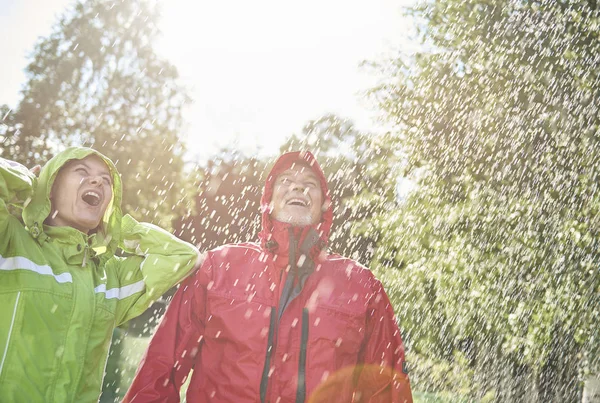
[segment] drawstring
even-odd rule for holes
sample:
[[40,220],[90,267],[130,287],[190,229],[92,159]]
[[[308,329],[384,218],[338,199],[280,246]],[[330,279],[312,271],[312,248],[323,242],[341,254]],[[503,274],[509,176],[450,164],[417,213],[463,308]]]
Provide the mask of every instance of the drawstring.
[[84,255],[82,263],[82,267],[85,267],[87,265],[88,251],[89,247],[87,246],[85,246],[84,249]]

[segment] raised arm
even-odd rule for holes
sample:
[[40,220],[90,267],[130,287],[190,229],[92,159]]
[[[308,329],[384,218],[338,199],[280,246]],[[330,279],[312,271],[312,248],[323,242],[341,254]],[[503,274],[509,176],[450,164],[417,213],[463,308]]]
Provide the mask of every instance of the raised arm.
[[179,402],[179,391],[194,364],[204,334],[206,285],[209,280],[206,274],[211,259],[207,258],[200,269],[181,284],[167,310],[150,343],[134,379],[123,401],[130,403],[170,402]]
[[14,204],[20,206],[30,198],[33,193],[34,186],[36,179],[34,174],[24,166],[18,163],[2,158],[0,158],[0,224],[4,224],[7,218],[10,214],[8,208],[8,204]]
[[197,249],[192,245],[177,238],[168,232],[151,224],[138,222],[127,214],[123,218],[121,234],[122,240],[121,248],[132,256],[124,258],[114,258],[108,263],[117,274],[119,287],[106,290],[107,298],[111,297],[118,298],[117,311],[117,326],[141,314],[157,299],[187,276],[193,269],[201,264],[202,259]]

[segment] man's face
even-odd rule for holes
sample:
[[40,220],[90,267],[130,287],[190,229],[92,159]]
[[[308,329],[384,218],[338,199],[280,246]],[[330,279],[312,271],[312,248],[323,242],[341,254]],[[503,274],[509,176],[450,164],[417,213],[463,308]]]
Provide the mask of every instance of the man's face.
[[273,209],[271,214],[274,219],[278,221],[291,224],[295,226],[304,226],[316,224],[321,220],[323,200],[323,196],[320,184],[320,180],[310,167],[302,164],[294,164],[293,166],[282,173],[275,179],[272,198],[272,203]]
[[48,219],[48,224],[54,226],[69,226],[77,229],[87,234],[99,225],[112,198],[112,178],[108,168],[102,159],[95,155],[91,155],[83,159],[70,161],[61,168],[53,184],[50,196],[52,206],[51,215]]

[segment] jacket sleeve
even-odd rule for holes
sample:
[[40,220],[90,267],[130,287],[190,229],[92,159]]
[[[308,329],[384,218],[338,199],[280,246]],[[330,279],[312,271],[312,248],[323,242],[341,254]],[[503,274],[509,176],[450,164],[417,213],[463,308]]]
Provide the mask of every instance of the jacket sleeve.
[[36,178],[27,168],[20,164],[0,157],[0,225],[3,225],[10,214],[8,208],[8,204],[22,205],[32,196]]
[[386,402],[403,403],[412,403],[412,397],[405,359],[404,348],[399,329],[394,315],[393,308],[380,282],[376,281],[375,289],[369,303],[365,342],[359,354],[359,359],[363,365],[356,379],[355,388],[355,396],[359,397],[359,402],[382,403]]
[[209,281],[208,274],[211,266],[210,257],[207,257],[202,266],[196,273],[185,280],[177,291],[153,337],[143,358],[133,381],[124,399],[126,403],[179,402],[180,395],[179,391],[194,364],[203,337],[205,326],[205,306],[206,286]]
[[157,299],[187,276],[196,267],[201,263],[202,257],[194,246],[181,240],[164,230],[151,224],[138,222],[127,214],[123,217],[122,228],[122,241],[121,248],[132,256],[121,258],[115,257],[109,264],[115,264],[114,272],[118,278],[119,288],[106,291],[114,293],[118,300],[116,315],[116,322],[117,326],[141,314]]

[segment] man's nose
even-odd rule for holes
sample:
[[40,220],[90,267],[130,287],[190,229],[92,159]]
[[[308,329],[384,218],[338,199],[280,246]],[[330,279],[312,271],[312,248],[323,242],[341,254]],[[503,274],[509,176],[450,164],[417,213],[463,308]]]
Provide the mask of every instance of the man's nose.
[[298,182],[292,182],[291,189],[297,191],[303,192],[306,188],[302,183]]
[[309,188],[308,186],[301,183],[297,183],[299,184],[294,184],[292,190],[294,192],[301,193],[305,195],[308,194]]

